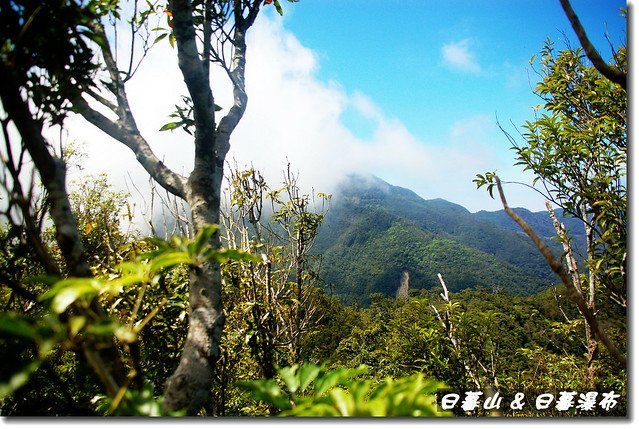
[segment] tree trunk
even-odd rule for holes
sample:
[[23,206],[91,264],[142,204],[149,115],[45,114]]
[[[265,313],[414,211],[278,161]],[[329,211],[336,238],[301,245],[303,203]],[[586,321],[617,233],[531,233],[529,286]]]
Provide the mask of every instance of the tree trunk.
[[[194,168],[188,179],[170,170],[154,153],[138,129],[130,109],[125,89],[114,57],[108,47],[101,47],[106,67],[112,81],[107,89],[115,96],[116,105],[105,104],[119,117],[115,122],[80,100],[76,107],[87,120],[132,150],[143,167],[164,189],[187,202],[190,208],[195,232],[207,224],[218,224],[224,161],[230,146],[230,136],[245,112],[247,100],[245,81],[246,32],[258,15],[262,0],[232,1],[233,34],[229,35],[224,28],[226,23],[215,20],[212,12],[213,2],[208,0],[205,7],[204,23],[197,23],[191,0],[173,0],[169,2],[179,66],[193,104],[194,136]],[[186,409],[193,416],[212,403],[213,370],[220,355],[220,344],[224,320],[221,297],[221,276],[219,263],[210,261],[191,271],[189,298],[189,328],[180,362],[175,372],[167,381],[164,393],[164,406],[170,410]],[[209,61],[217,62],[226,71],[233,86],[234,103],[226,116],[216,123],[215,104],[209,76]],[[218,60],[224,56],[212,55],[211,39],[213,32],[234,46],[231,65]],[[215,250],[220,247],[219,234],[214,234],[210,243]],[[104,36],[104,30],[96,23],[95,32]],[[199,28],[204,30],[198,35]]]
[[[204,264],[191,270],[190,278],[189,301],[189,329],[179,364],[173,375],[167,381],[163,405],[170,410],[186,409],[189,415],[196,415],[206,404],[211,402],[213,373],[216,363],[220,356],[220,345],[224,323],[224,316],[221,295],[221,272],[219,262],[210,260]],[[187,193],[187,200],[191,209],[193,224],[196,231],[208,224],[218,224],[219,220],[222,168],[217,166],[212,171],[196,167],[191,176]],[[220,247],[219,234],[217,233],[211,238],[214,249]]]
[[[587,343],[588,375],[592,389],[595,390],[598,388],[596,381],[596,368],[593,363],[597,356],[599,349],[596,334],[590,325],[586,323],[586,328],[585,330]],[[584,207],[582,210],[587,242],[587,258],[591,261],[595,259],[594,248],[595,244],[593,238],[594,230],[588,221],[587,212]],[[587,304],[590,311],[594,314],[596,313],[596,283],[595,274],[592,269],[588,269],[588,299]]]
[[[72,211],[66,187],[66,166],[63,160],[50,153],[50,146],[42,134],[42,125],[34,119],[29,109],[28,103],[23,100],[20,94],[20,88],[11,69],[0,60],[0,73],[3,77],[0,86],[0,97],[3,107],[15,125],[22,139],[22,144],[29,154],[47,192],[52,220],[55,227],[55,237],[65,262],[67,273],[73,277],[91,277],[92,273],[87,258],[84,247],[80,239],[76,220]],[[117,394],[120,387],[126,383],[126,373],[117,347],[113,338],[105,339],[105,346],[96,351],[91,344],[83,344],[84,355],[101,380],[108,394],[113,397]],[[91,304],[91,310],[99,315],[104,315],[104,310],[95,299]]]
[[220,268],[217,262],[210,261],[204,265],[193,270],[191,277],[189,299],[190,310],[189,315],[189,328],[186,340],[179,364],[173,375],[168,379],[165,391],[164,406],[169,410],[186,409],[189,415],[195,415],[210,401],[214,366],[220,355],[220,343],[224,321],[224,317],[221,305],[221,285]]

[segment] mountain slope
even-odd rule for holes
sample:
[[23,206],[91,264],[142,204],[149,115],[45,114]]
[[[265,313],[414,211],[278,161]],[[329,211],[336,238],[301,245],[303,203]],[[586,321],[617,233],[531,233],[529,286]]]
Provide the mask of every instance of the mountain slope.
[[316,253],[323,254],[322,277],[345,302],[367,303],[369,295],[376,292],[393,295],[399,286],[402,272],[409,271],[412,288],[427,288],[438,287],[437,272],[442,274],[451,290],[483,287],[493,289],[500,288],[516,294],[533,294],[555,283],[556,279],[528,238],[518,231],[500,224],[501,218],[484,212],[480,215],[471,213],[461,206],[442,200],[425,200],[410,190],[394,186],[374,177],[350,176],[335,195],[331,207],[316,242]]
[[[532,212],[526,209],[519,208],[512,209],[525,221],[529,224],[538,235],[550,243],[554,243],[553,237],[557,235],[547,212]],[[586,237],[583,222],[576,218],[568,216],[564,217],[561,209],[555,209],[554,213],[558,220],[563,223],[573,240],[573,250],[582,257],[585,257],[586,241]],[[503,210],[491,212],[485,211],[481,211],[473,214],[478,218],[491,223],[501,228],[517,232],[522,234],[520,227]]]

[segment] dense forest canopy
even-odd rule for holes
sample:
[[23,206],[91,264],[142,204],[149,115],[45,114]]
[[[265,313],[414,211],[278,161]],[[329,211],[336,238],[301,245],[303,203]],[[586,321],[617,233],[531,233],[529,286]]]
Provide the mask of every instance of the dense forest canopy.
[[[477,175],[476,184],[499,198],[512,221],[507,229],[485,212],[482,220],[445,201],[426,202],[403,188],[389,194],[372,187],[338,201],[323,193],[304,193],[292,165],[285,166],[281,183],[269,183],[256,168],[231,168],[226,161],[232,134],[244,115],[248,98],[245,79],[247,34],[266,6],[283,13],[279,0],[186,0],[134,2],[53,0],[44,3],[27,0],[0,0],[0,92],[2,125],[0,223],[0,416],[28,415],[387,416],[503,415],[508,416],[623,416],[627,414],[627,59],[625,46],[616,47],[608,63],[595,51],[568,0],[560,1],[583,48],[558,49],[550,40],[530,62],[539,79],[534,91],[541,101],[516,138],[504,131],[515,152],[517,164],[532,173],[543,197],[557,206],[547,210],[555,245],[532,216],[508,207],[505,178],[493,172]],[[83,162],[74,146],[56,145],[50,130],[63,130],[70,114],[78,116],[131,151],[155,184],[154,195],[167,207],[164,233],[136,231],[132,226],[131,195],[114,189],[108,175],[86,176],[69,188],[67,169]],[[194,165],[188,175],[173,171],[159,158],[138,128],[126,85],[156,43],[173,45],[187,92],[162,131],[182,130],[191,137]],[[218,87],[225,84],[233,94],[233,105],[225,110],[216,104]],[[129,30],[130,55],[118,54],[118,31]],[[226,81],[212,81],[211,65],[222,69]],[[327,283],[324,264],[339,268]],[[331,203],[343,214],[331,218]],[[322,224],[333,226],[323,236]]]

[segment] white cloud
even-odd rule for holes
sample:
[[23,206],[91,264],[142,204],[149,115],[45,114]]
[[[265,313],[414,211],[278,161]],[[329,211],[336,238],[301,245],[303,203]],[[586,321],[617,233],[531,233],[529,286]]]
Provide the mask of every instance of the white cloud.
[[[418,172],[430,162],[431,156],[428,149],[413,137],[398,120],[386,117],[379,106],[363,93],[350,94],[335,82],[322,82],[314,75],[318,68],[317,57],[283,28],[280,20],[263,19],[254,28],[249,41],[247,80],[249,95],[249,105],[245,116],[233,137],[231,153],[241,164],[250,162],[265,173],[272,180],[279,180],[287,159],[295,169],[301,172],[301,181],[323,191],[331,191],[334,184],[347,173],[357,171],[378,174],[384,171],[399,169]],[[350,109],[368,121],[372,128],[371,138],[365,140],[358,137],[343,124],[342,115]]]
[[441,49],[442,58],[446,66],[454,70],[469,73],[477,73],[481,71],[481,67],[477,61],[475,54],[471,50],[471,39],[465,39],[460,41],[444,44]]
[[[236,160],[240,167],[252,165],[261,171],[272,186],[278,186],[288,160],[294,170],[300,172],[300,183],[307,191],[333,192],[335,184],[347,173],[356,172],[373,174],[396,185],[411,188],[425,198],[444,198],[461,204],[472,210],[484,208],[490,203],[485,193],[474,191],[472,179],[476,173],[494,168],[493,157],[486,131],[489,121],[484,115],[457,122],[450,130],[447,142],[428,142],[417,139],[398,119],[387,114],[374,100],[359,92],[350,93],[336,82],[322,82],[316,75],[320,65],[316,53],[302,45],[283,25],[282,18],[260,17],[249,34],[246,77],[249,99],[246,113],[232,137],[228,161]],[[167,44],[153,49],[152,54],[128,87],[133,110],[141,130],[159,156],[170,167],[183,174],[188,174],[193,163],[191,137],[180,131],[157,132],[185,90],[176,62],[175,52]],[[107,171],[118,188],[129,187],[141,208],[143,201],[129,183],[130,177],[143,194],[148,191],[148,177],[127,148],[105,136],[77,118],[74,122],[73,134],[85,142],[90,157],[85,164],[89,171]],[[217,104],[229,108],[233,96],[223,74],[213,76]],[[343,117],[347,113],[361,116],[372,132],[360,137],[345,125]]]

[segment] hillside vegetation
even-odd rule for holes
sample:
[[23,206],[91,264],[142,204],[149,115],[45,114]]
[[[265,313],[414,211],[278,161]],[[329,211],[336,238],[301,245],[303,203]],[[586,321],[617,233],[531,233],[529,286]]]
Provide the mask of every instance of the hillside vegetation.
[[[0,1],[0,127],[0,416],[626,416],[628,412],[628,373],[627,126],[627,55],[623,44],[606,63],[589,42],[568,0],[559,0],[584,49],[557,50],[550,40],[529,63],[540,79],[533,91],[541,102],[514,137],[503,131],[516,153],[515,163],[533,175],[533,184],[548,202],[549,213],[533,213],[508,206],[509,182],[494,171],[476,175],[475,184],[500,201],[504,212],[474,213],[444,200],[428,200],[374,177],[350,176],[334,195],[305,193],[288,164],[281,183],[268,183],[256,168],[229,168],[226,156],[247,104],[246,67],[247,33],[264,7],[282,15],[282,0],[213,0],[125,3],[113,0],[40,2],[25,0]],[[159,131],[184,133],[180,150],[193,151],[191,172],[172,171],[138,128],[125,86],[150,48],[157,43],[169,43],[188,94],[172,94],[182,101]],[[87,176],[68,184],[66,168],[83,166],[73,145],[65,144],[67,117],[73,113],[130,149],[151,178],[150,205],[157,210],[143,220],[150,231],[136,231],[131,196],[113,189],[109,175]],[[231,105],[217,106],[219,92],[233,95]],[[180,89],[169,81],[157,91]],[[212,62],[227,73],[211,73]],[[117,48],[130,45],[130,56]]]
[[[315,235],[326,212],[307,213],[309,197],[300,193],[293,181],[271,192],[254,171],[235,172],[231,192],[232,210],[226,214],[222,234],[230,251],[215,254],[201,238],[139,239],[135,235],[118,233],[128,203],[126,195],[112,192],[104,177],[72,195],[82,228],[82,240],[96,255],[94,268],[100,283],[60,282],[34,306],[24,309],[30,298],[3,286],[3,306],[9,310],[0,319],[3,372],[1,413],[7,415],[166,414],[161,404],[162,381],[178,363],[180,342],[187,329],[188,266],[197,266],[204,256],[223,261],[227,326],[223,339],[221,370],[215,381],[215,401],[210,412],[216,415],[255,415],[279,413],[301,415],[426,415],[467,414],[459,408],[444,412],[436,406],[440,391],[463,391],[491,386],[507,397],[520,392],[531,398],[543,391],[557,393],[557,387],[583,392],[593,389],[615,391],[619,396],[615,409],[580,411],[584,415],[625,415],[626,373],[604,352],[594,369],[586,367],[582,320],[562,286],[543,287],[543,283],[524,269],[454,240],[452,234],[436,234],[392,213],[380,203],[375,210],[364,204],[364,195],[351,209],[368,208],[356,218],[352,218],[320,262],[315,255],[296,253],[300,243],[297,231],[306,230],[307,244],[327,236]],[[73,351],[84,341],[98,347],[111,334],[126,344],[127,363],[135,368],[127,395],[115,402],[100,393],[99,380],[84,359]],[[37,277],[41,269],[28,252],[21,260],[14,256],[24,250],[11,231],[3,230],[2,261],[7,280],[29,282],[36,292],[47,290]],[[372,280],[353,291],[324,283],[316,270],[327,267],[339,248],[343,252],[332,268],[347,271],[346,281]],[[110,304],[107,318],[63,318],[67,305],[87,306],[93,297]],[[603,302],[599,312],[613,338],[625,338],[625,314],[618,313],[614,303]],[[530,401],[523,410],[502,410],[504,415],[568,415],[553,409],[537,411]],[[420,392],[408,406],[382,402],[375,389],[385,392],[383,397],[400,398],[411,392]],[[411,272],[410,286],[395,298],[399,283],[397,267]],[[277,211],[265,218],[245,216],[271,200]],[[508,285],[538,285],[538,291],[494,287],[496,278]],[[436,204],[473,218],[468,212],[452,204],[437,200]],[[437,273],[441,273],[451,291],[444,300]],[[479,222],[488,231],[504,231],[505,236],[519,238],[518,234]],[[265,201],[247,196],[258,191],[247,184],[254,178]],[[419,204],[429,205],[408,191],[397,188]],[[107,236],[117,248],[113,254],[105,244]],[[470,414],[485,415],[490,412],[480,407]],[[244,251],[266,255],[257,259]],[[289,191],[296,199],[281,199]],[[344,304],[348,299],[366,306]],[[333,216],[334,223],[346,218]]]
[[[352,176],[343,182],[333,197],[330,209],[319,232],[314,251],[323,257],[321,276],[335,294],[348,302],[368,303],[368,295],[378,292],[393,297],[399,287],[404,270],[409,273],[411,287],[429,289],[439,286],[436,273],[444,274],[452,291],[457,291],[469,288],[486,288],[492,290],[503,290],[513,294],[530,295],[546,289],[557,281],[543,258],[527,237],[516,229],[517,225],[502,212],[481,212],[474,214],[460,206],[443,200],[424,200],[410,190],[391,185],[375,177]],[[548,213],[528,213],[526,217],[540,227],[540,232],[558,255],[562,247],[552,239],[555,234]]]

